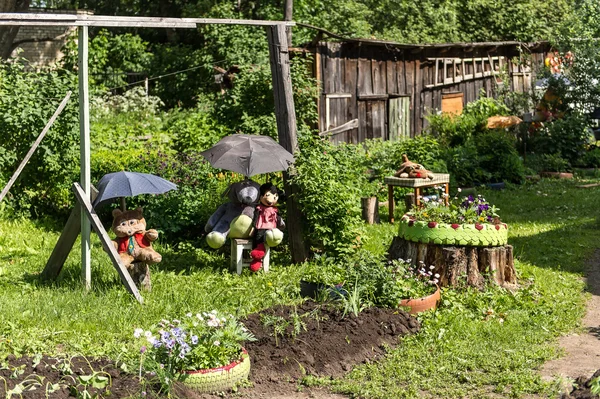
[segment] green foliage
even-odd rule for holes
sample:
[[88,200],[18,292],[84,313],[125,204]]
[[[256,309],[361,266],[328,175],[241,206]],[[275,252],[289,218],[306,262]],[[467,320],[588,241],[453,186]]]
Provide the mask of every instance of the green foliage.
[[360,217],[360,192],[355,182],[363,180],[363,172],[360,167],[361,153],[360,147],[349,145],[334,146],[328,141],[309,135],[304,135],[299,138],[300,152],[296,154],[295,169],[293,181],[299,188],[299,194],[297,199],[302,209],[307,222],[306,238],[312,248],[318,252],[323,251],[330,256],[350,252],[357,243],[362,223]]
[[581,160],[578,161],[577,166],[589,168],[600,168],[600,148],[594,147],[585,152]]
[[[102,29],[89,40],[89,74],[92,82],[103,88],[110,88],[123,86],[127,84],[125,72],[146,72],[154,56],[148,49],[148,43],[142,40],[140,36],[129,33],[121,34],[114,34],[104,29]],[[72,35],[63,49],[65,55],[61,62],[66,70],[76,71],[78,61],[76,35]]]
[[79,172],[79,153],[78,108],[76,76],[66,71],[58,70],[43,70],[40,74],[27,69],[24,60],[16,58],[0,62],[0,181],[8,181],[68,91],[72,90],[73,94],[67,105],[50,130],[12,188],[8,200],[18,211],[29,212],[39,215],[46,215],[66,212],[72,204],[71,182],[78,180]]
[[225,127],[217,123],[210,114],[198,109],[186,110],[178,109],[174,109],[169,118],[166,128],[170,136],[174,137],[173,138],[172,148],[179,153],[198,152],[208,149],[226,135],[227,131]]
[[478,167],[490,172],[490,182],[504,182],[523,183],[525,174],[523,163],[516,149],[516,140],[513,134],[500,129],[489,131],[478,136],[474,141],[478,156]]
[[590,132],[588,128],[588,122],[585,116],[575,113],[566,114],[562,119],[557,119],[549,123],[545,123],[541,128],[537,129],[529,140],[530,148],[532,152],[547,154],[558,154],[563,158],[571,165],[577,164],[578,160],[582,158],[590,141]]

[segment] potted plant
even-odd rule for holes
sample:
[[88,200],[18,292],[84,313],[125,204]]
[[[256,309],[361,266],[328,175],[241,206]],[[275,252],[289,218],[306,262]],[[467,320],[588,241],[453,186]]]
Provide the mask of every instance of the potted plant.
[[136,328],[133,335],[141,341],[140,352],[142,356],[140,368],[159,379],[160,385],[168,392],[173,382],[178,381],[199,393],[221,392],[234,386],[249,377],[250,361],[247,353],[242,346],[242,342],[255,340],[254,336],[239,322],[232,315],[224,315],[214,311],[194,314],[188,313],[181,319],[163,320],[147,330]]
[[414,209],[404,215],[400,221],[399,236],[407,241],[445,245],[474,246],[498,246],[507,244],[507,234],[508,226],[499,219],[498,208],[488,203],[482,195],[471,195],[460,198],[456,194],[446,207],[443,197],[448,194],[442,193],[437,200],[429,200],[423,197],[423,206]]
[[437,305],[440,300],[440,289],[438,285],[440,276],[434,270],[434,266],[426,266],[422,261],[414,266],[408,261],[397,259],[389,262],[388,266],[391,277],[385,292],[397,306],[408,308],[409,313],[414,314],[424,311],[437,308]]

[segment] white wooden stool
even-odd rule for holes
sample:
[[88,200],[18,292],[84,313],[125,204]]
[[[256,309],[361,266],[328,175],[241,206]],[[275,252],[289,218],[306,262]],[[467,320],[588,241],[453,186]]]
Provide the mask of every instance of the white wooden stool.
[[[231,259],[230,270],[236,270],[238,274],[242,274],[242,268],[245,266],[249,266],[251,259],[249,255],[245,258],[243,255],[244,250],[248,251],[248,252],[252,250],[252,240],[248,239],[239,239],[235,238],[231,240]],[[262,261],[262,265],[264,272],[269,272],[270,250],[269,246],[265,243],[265,255]]]

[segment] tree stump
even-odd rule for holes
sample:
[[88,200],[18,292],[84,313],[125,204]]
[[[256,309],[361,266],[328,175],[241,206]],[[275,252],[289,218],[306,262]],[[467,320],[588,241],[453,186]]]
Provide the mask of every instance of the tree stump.
[[434,244],[426,244],[409,241],[395,236],[388,251],[388,260],[401,259],[410,260],[411,264],[416,265],[421,261],[427,266],[434,265],[433,272],[440,275],[439,285],[454,287],[465,285],[483,289],[487,279],[501,286],[516,285],[516,274],[514,268],[513,249],[511,245],[492,247],[460,246],[446,246]]
[[143,289],[147,291],[151,291],[150,269],[148,264],[143,262],[134,262],[127,268],[130,275],[133,281],[139,289]]
[[362,214],[362,218],[369,224],[380,223],[379,212],[379,205],[377,197],[361,197]]

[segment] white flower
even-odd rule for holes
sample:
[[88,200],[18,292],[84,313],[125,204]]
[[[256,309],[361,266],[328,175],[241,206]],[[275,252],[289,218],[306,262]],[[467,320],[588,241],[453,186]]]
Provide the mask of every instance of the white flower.
[[157,339],[153,336],[149,336],[151,337],[147,337],[147,340],[149,344],[154,345],[157,341]]
[[437,272],[434,276],[437,280],[440,276]]
[[457,188],[457,192],[462,192],[462,189],[461,188]]
[[432,265],[428,268],[430,268],[432,270],[436,267]]
[[219,346],[220,345],[220,341],[216,340],[216,342],[215,340],[213,344],[216,346]]
[[428,201],[429,203],[429,198],[428,197],[424,197],[423,200],[423,201],[427,203]]
[[190,312],[191,313],[187,313],[186,316],[188,317],[192,317],[192,313]]
[[152,332],[150,331],[145,331],[144,334],[145,337],[148,338],[152,336]]
[[140,338],[142,334],[144,331],[144,330],[140,328],[136,328],[134,331],[134,337],[136,338]]

